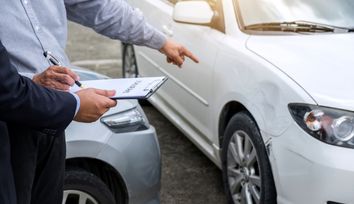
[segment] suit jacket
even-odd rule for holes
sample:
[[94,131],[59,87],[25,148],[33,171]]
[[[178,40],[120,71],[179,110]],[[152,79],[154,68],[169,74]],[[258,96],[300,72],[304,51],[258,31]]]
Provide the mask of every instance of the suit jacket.
[[35,129],[49,135],[54,135],[58,132],[62,132],[69,124],[72,120],[74,116],[76,108],[76,100],[74,96],[69,93],[57,91],[39,86],[35,84],[29,79],[19,75],[15,68],[11,67],[6,50],[0,40],[0,204],[12,204],[16,203],[16,198],[12,173],[10,157],[10,150],[9,137],[6,123],[16,124],[20,127]]
[[0,121],[0,203],[5,204],[14,204],[16,203],[16,199],[15,188],[12,170],[11,166],[10,153],[10,144],[7,130],[6,125],[5,123]]

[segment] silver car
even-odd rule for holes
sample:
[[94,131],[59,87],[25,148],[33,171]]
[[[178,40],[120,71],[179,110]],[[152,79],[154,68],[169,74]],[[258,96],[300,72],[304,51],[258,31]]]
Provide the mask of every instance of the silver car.
[[[66,170],[63,204],[112,204],[159,203],[159,197],[161,170],[161,162],[159,145],[154,127],[150,125],[142,109],[136,100],[124,100],[118,101],[118,105],[105,114],[99,121],[88,124],[72,122],[66,130],[67,151]],[[82,80],[86,80],[103,79],[108,77],[93,72],[80,69],[75,69]]]

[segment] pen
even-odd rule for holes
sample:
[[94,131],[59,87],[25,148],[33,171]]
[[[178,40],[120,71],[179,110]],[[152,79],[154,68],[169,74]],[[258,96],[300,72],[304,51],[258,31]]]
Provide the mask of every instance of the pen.
[[[47,60],[48,59],[53,65],[60,66],[61,66],[61,63],[53,56],[51,52],[47,51],[46,50],[43,54]],[[82,84],[79,81],[75,80],[75,84],[81,88],[83,88]]]

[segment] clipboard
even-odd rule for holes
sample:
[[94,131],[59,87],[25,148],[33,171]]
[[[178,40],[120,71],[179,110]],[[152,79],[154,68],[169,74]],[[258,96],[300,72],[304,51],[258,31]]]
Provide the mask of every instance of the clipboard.
[[133,78],[111,79],[96,80],[84,81],[81,82],[85,88],[94,88],[106,90],[116,90],[116,95],[110,98],[117,100],[128,99],[139,99],[143,100],[147,99],[155,93],[168,79],[168,77],[149,77]]

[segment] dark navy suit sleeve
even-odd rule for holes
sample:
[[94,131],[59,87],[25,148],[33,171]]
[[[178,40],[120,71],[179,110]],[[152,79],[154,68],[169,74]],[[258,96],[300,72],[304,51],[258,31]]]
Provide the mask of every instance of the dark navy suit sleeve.
[[39,130],[46,130],[50,134],[55,134],[55,132],[62,131],[67,127],[72,120],[74,116],[76,108],[76,99],[72,94],[45,88],[34,83],[29,79],[19,75],[16,69],[12,67],[9,61],[8,55],[6,50],[0,41],[0,120],[9,123],[19,124],[19,125]]

